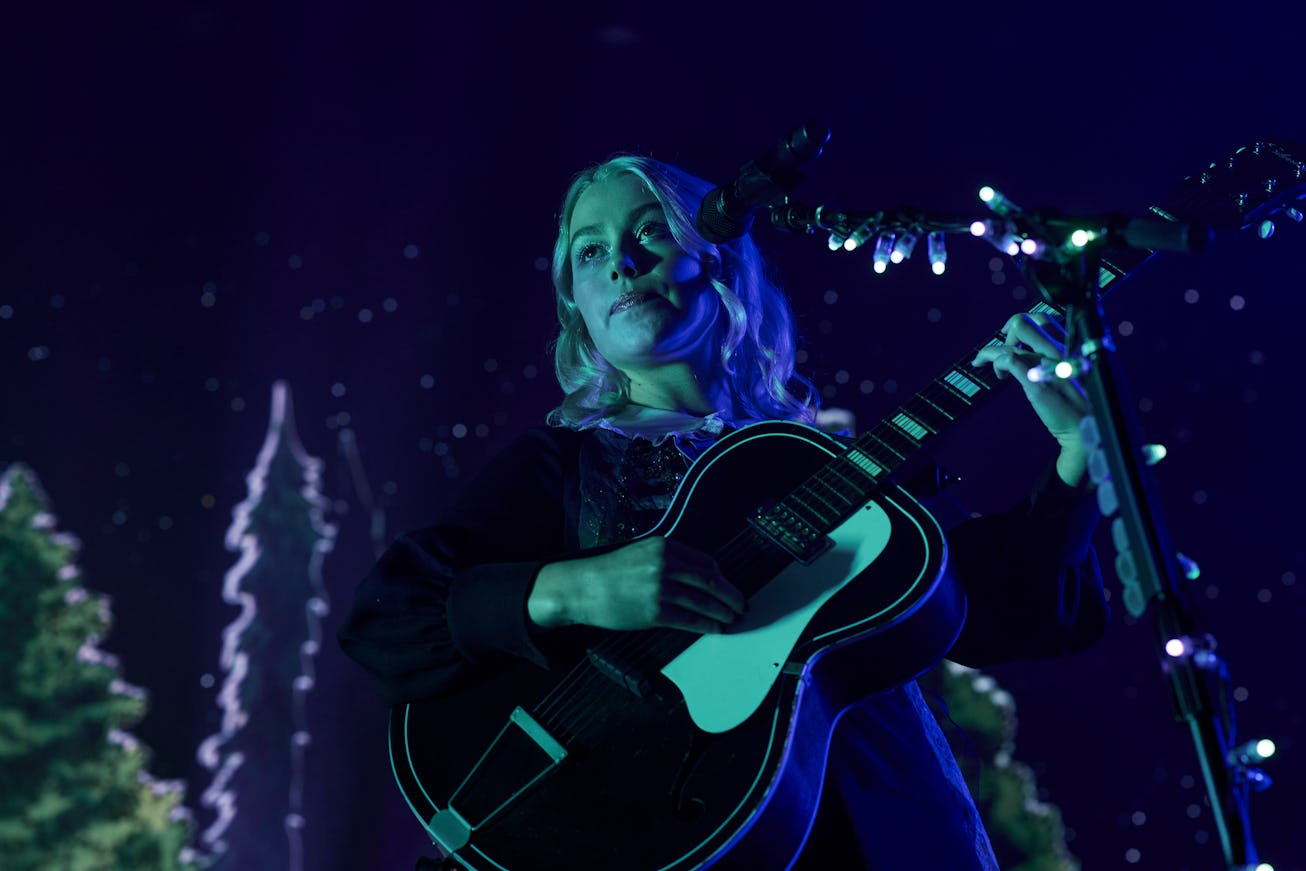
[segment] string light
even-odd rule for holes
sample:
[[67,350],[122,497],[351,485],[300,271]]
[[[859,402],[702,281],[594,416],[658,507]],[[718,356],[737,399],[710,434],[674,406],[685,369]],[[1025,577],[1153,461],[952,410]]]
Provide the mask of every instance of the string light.
[[947,256],[943,232],[932,232],[927,237],[927,255],[934,275],[941,275],[945,272]]
[[909,232],[904,232],[898,235],[890,255],[890,261],[896,265],[910,258],[918,241],[918,237],[914,234]]
[[895,237],[893,233],[885,233],[878,236],[873,256],[873,269],[878,274],[882,274],[886,271],[894,245]]

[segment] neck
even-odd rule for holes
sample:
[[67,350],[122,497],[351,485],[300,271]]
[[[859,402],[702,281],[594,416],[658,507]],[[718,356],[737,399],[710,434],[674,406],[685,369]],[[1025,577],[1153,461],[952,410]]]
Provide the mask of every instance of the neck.
[[702,369],[682,360],[661,365],[654,369],[630,371],[626,373],[630,381],[630,398],[633,403],[650,407],[681,411],[701,416],[720,411],[730,417],[733,409],[729,391],[723,380],[715,376],[708,377]]

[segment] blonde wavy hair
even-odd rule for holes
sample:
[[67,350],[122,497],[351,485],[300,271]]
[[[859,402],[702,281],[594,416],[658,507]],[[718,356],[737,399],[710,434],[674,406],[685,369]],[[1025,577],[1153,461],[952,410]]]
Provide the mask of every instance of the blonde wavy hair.
[[547,417],[552,425],[582,427],[617,413],[629,403],[629,380],[597,352],[573,297],[569,234],[572,216],[580,196],[593,185],[626,173],[641,179],[661,205],[673,237],[683,250],[714,267],[711,282],[727,318],[718,355],[731,396],[736,423],[780,418],[812,423],[820,400],[811,382],[795,372],[795,324],[785,294],[771,278],[759,249],[749,234],[722,244],[710,244],[697,231],[693,222],[700,203],[714,185],[671,165],[639,155],[619,155],[580,172],[571,183],[563,200],[552,264],[560,331],[554,343],[555,372],[565,398]]

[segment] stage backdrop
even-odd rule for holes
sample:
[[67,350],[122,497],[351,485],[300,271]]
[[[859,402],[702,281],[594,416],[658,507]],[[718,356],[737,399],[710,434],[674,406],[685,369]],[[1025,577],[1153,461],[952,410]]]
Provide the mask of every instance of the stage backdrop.
[[[1141,211],[1168,198],[1178,182],[1261,138],[1306,141],[1297,5],[1180,4],[823,6],[554,4],[179,4],[146,8],[84,4],[13,12],[3,38],[4,266],[0,281],[0,461],[25,463],[40,479],[60,529],[80,538],[78,585],[110,596],[113,627],[100,641],[126,682],[148,692],[146,716],[131,728],[153,778],[185,782],[196,845],[253,824],[258,788],[223,779],[224,760],[270,730],[299,749],[279,781],[292,783],[293,854],[267,867],[407,868],[426,842],[389,778],[381,703],[332,640],[355,583],[390,536],[429,521],[491,454],[558,402],[548,349],[554,314],[548,272],[560,196],[573,172],[618,150],[650,154],[722,181],[805,117],[824,116],[834,136],[797,193],[810,203],[979,213],[978,187],[991,183],[1021,205],[1080,214]],[[1154,474],[1176,546],[1202,566],[1192,589],[1232,671],[1240,735],[1275,739],[1274,789],[1254,799],[1254,834],[1277,869],[1306,868],[1295,819],[1306,800],[1301,679],[1293,645],[1306,616],[1306,554],[1299,435],[1306,424],[1297,374],[1306,228],[1283,220],[1269,239],[1234,235],[1200,256],[1164,255],[1113,294],[1106,307],[1141,430],[1170,453]],[[1110,538],[1100,538],[1116,611],[1106,640],[1068,661],[1006,665],[995,671],[1018,705],[1017,755],[1034,766],[1042,797],[1063,809],[1071,849],[1087,868],[1214,868],[1219,850],[1186,728],[1174,722],[1146,626],[1121,609]],[[829,403],[871,426],[1035,296],[1013,261],[975,238],[950,238],[947,274],[934,277],[921,255],[878,276],[867,253],[830,253],[823,240],[760,230],[801,323],[805,367]],[[1014,390],[957,429],[936,456],[961,479],[955,495],[973,510],[997,510],[1018,499],[1054,450]],[[296,709],[258,706],[240,682],[240,660],[297,682]],[[286,586],[283,606],[303,621],[272,650],[258,630],[275,609],[252,612],[244,590]],[[273,527],[289,551],[258,550]]]

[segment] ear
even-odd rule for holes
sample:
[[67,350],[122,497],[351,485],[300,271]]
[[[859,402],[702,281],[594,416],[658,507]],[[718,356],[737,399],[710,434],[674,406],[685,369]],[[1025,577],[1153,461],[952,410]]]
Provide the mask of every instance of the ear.
[[726,271],[724,265],[718,255],[713,252],[706,252],[701,256],[700,261],[711,278],[719,280],[724,280]]

